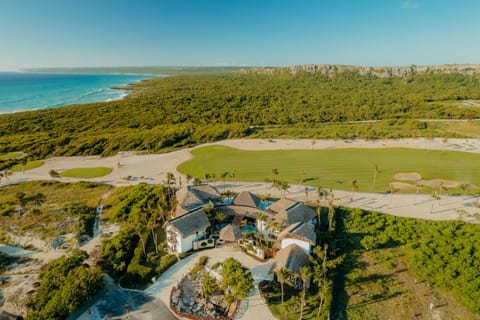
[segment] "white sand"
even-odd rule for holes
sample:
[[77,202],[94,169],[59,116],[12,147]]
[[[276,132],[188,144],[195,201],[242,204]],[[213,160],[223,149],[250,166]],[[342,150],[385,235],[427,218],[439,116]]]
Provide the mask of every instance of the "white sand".
[[[51,169],[60,171],[72,168],[102,166],[110,167],[114,170],[109,175],[99,178],[89,179],[61,178],[60,181],[75,181],[84,180],[107,183],[116,186],[136,184],[141,182],[152,183],[162,183],[165,179],[167,172],[171,172],[178,176],[182,176],[185,185],[185,177],[176,171],[177,166],[192,158],[190,150],[209,145],[222,145],[245,150],[277,150],[355,148],[410,148],[436,150],[447,150],[480,153],[480,139],[435,139],[417,138],[419,139],[347,140],[268,139],[245,139],[227,140],[201,145],[164,154],[155,154],[141,155],[133,153],[124,153],[108,158],[94,157],[58,157],[47,159],[43,166],[23,173],[19,172],[12,174],[9,183],[31,180],[47,180],[52,179],[48,173]],[[350,192],[334,190],[337,199],[335,204],[361,208],[368,210],[375,210],[385,213],[408,217],[414,217],[435,220],[462,219],[473,222],[472,214],[480,212],[473,204],[476,199],[450,196],[443,196],[439,206],[435,203],[431,214],[432,200],[431,195],[423,195],[395,194],[391,201],[389,195],[372,193],[355,194],[354,201],[350,201]],[[292,186],[290,192],[286,197],[304,198],[304,186]],[[235,188],[235,192],[253,184],[249,183],[242,183],[243,187]],[[261,182],[259,189],[258,193],[264,193],[265,187]],[[121,178],[131,176],[132,180],[128,181]],[[309,195],[313,196],[315,192],[312,190]]]

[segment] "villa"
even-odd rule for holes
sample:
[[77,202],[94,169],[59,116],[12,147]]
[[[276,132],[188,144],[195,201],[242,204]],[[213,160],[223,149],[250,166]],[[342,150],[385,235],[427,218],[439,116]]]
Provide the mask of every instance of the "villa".
[[211,201],[214,201],[221,198],[221,194],[215,187],[210,185],[204,184],[205,185],[191,186],[187,186],[181,189],[176,192],[176,197],[178,204],[176,210],[176,216],[182,215],[192,210],[203,206]]
[[[262,200],[256,195],[247,191],[242,191],[232,200],[220,202],[221,195],[215,187],[208,185],[200,185],[198,186],[187,186],[176,193],[178,204],[175,218],[166,223],[167,244],[170,251],[181,253],[194,249],[199,241],[203,241],[210,235],[206,233],[212,226],[212,236],[227,242],[237,242],[241,237],[241,232],[247,232],[252,234],[256,231],[261,233],[268,239],[275,242],[273,256],[278,249],[279,260],[277,264],[288,265],[288,261],[282,258],[285,254],[305,257],[296,251],[300,250],[308,257],[316,243],[316,235],[314,229],[314,221],[316,217],[316,211],[300,202],[284,199],[274,202]],[[223,213],[225,218],[214,225],[210,225],[215,221],[214,216],[209,217],[204,209],[207,204],[213,205],[216,213]]]
[[298,285],[298,278],[293,275],[300,276],[300,269],[304,266],[309,266],[309,255],[299,246],[295,244],[291,244],[286,247],[278,251],[274,259],[274,262],[270,270],[270,273],[274,273],[276,275],[281,269],[285,269],[289,271],[292,275],[289,280],[294,283]]
[[193,249],[193,242],[205,237],[207,228],[211,225],[207,215],[202,208],[200,208],[186,213],[167,222],[165,229],[167,237],[167,247],[173,252],[182,253],[187,252]]
[[311,252],[316,243],[316,234],[314,230],[314,225],[303,222],[298,222],[291,225],[280,233],[277,238],[277,246],[283,249],[287,247],[292,244],[294,244],[298,246],[304,250],[306,254],[310,255]]

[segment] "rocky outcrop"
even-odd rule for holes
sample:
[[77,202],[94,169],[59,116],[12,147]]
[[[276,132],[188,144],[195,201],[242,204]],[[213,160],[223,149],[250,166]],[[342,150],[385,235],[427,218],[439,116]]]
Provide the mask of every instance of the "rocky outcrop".
[[194,280],[188,275],[182,279],[177,287],[173,287],[170,296],[170,308],[176,316],[182,319],[205,320],[225,320],[232,319],[235,315],[238,308],[238,301],[231,306],[228,306],[225,301],[223,294],[214,294],[206,301],[201,294],[201,283],[198,279]]
[[271,74],[287,72],[293,75],[303,72],[325,74],[323,75],[333,76],[338,73],[347,72],[354,72],[363,75],[372,75],[383,78],[395,76],[396,77],[406,77],[421,73],[459,73],[467,75],[473,75],[480,74],[480,64],[451,64],[441,65],[419,66],[414,65],[408,66],[397,66],[371,67],[340,65],[320,64],[307,64],[305,65],[298,65],[287,67],[281,67],[277,68],[273,67],[263,67],[243,69],[239,70],[242,73]]

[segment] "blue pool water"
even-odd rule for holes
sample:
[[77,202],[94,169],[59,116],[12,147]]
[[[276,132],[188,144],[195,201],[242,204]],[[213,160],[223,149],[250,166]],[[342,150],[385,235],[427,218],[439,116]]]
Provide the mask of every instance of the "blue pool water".
[[254,226],[249,225],[241,227],[241,231],[244,232],[246,232],[247,230],[251,233],[254,233],[256,231],[256,227]]
[[263,200],[258,204],[258,208],[264,210],[265,210],[274,203],[272,202],[274,201],[267,200]]
[[0,72],[0,113],[8,113],[28,110],[49,108],[75,104],[81,104],[95,102],[107,101],[119,99],[128,94],[128,90],[116,90],[111,88],[142,81],[140,80],[156,77],[152,75],[97,74],[58,74],[36,73],[10,72]]

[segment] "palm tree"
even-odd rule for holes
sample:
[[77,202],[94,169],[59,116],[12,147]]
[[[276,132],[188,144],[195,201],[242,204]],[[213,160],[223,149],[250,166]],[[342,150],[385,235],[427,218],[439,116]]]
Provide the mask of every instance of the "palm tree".
[[332,193],[328,202],[328,213],[329,227],[329,231],[332,231],[333,229],[333,224],[335,213],[335,209],[333,205],[334,201],[334,197],[333,193]]
[[468,184],[463,183],[459,185],[459,190],[460,188],[463,197],[465,200],[465,193],[471,189],[470,185]]
[[188,174],[186,175],[187,185],[188,187],[190,180],[192,180],[192,176]]
[[226,189],[226,181],[225,183],[227,176],[228,178],[229,172],[223,172],[222,174],[221,172],[221,177],[223,181],[223,189],[224,193]]
[[377,175],[381,173],[377,164],[374,165],[373,182],[373,191],[375,191],[376,181],[376,179]]
[[231,179],[232,179],[232,185],[234,186],[236,175],[236,170],[235,170],[229,174]]
[[286,193],[290,187],[289,183],[286,181],[282,181],[280,187],[281,191],[283,191],[283,198],[287,197],[286,196]]
[[275,183],[276,177],[279,173],[279,170],[277,169],[272,169],[273,179],[272,177],[272,182]]
[[321,222],[321,208],[319,205],[316,209],[317,217],[318,224],[318,228],[320,228]]
[[359,189],[358,182],[356,179],[352,181],[351,190],[352,190],[351,197],[351,201],[353,201],[353,196],[354,192],[358,192]]
[[226,218],[226,215],[222,212],[217,212],[215,216],[215,220],[220,224],[224,222]]
[[305,170],[302,170],[299,184],[303,184],[305,176]]
[[303,288],[301,298],[301,307],[299,320],[302,320],[303,316],[304,307],[305,303],[306,292],[307,282],[311,276],[312,274],[310,270],[309,266],[304,266],[300,268],[300,277],[302,281],[303,285]]
[[321,199],[322,198],[326,196],[326,191],[322,186],[318,186],[317,189],[317,193],[319,197],[320,201]]
[[308,202],[308,199],[309,189],[306,185],[304,189],[305,195],[305,204],[309,203]]
[[205,172],[204,177],[208,184],[208,182],[209,182],[211,177],[210,173],[206,173]]
[[283,307],[284,301],[284,284],[285,284],[290,273],[286,268],[282,267],[277,273],[277,278],[280,283],[281,289],[281,304]]

